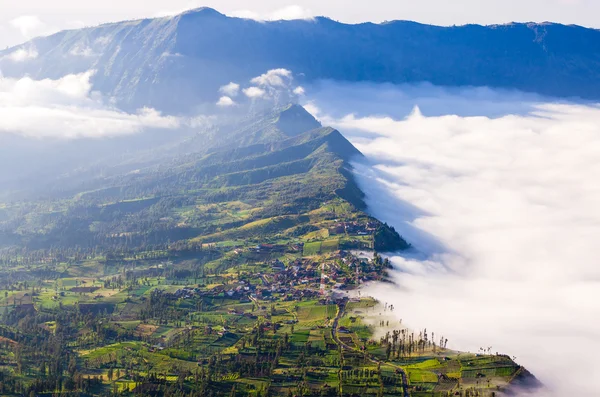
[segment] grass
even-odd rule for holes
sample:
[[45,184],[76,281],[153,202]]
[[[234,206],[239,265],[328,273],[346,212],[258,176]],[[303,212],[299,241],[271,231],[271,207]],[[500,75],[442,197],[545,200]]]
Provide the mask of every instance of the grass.
[[[333,238],[322,241],[316,241],[308,242],[304,244],[303,256],[314,256],[327,253],[332,252],[339,250],[340,244],[340,238]],[[321,233],[320,232],[312,232],[315,233]]]
[[304,246],[303,255],[306,256],[314,256],[319,254],[321,250],[321,247],[322,243],[320,242],[312,242],[310,243],[305,243]]
[[304,343],[308,341],[310,335],[310,331],[308,330],[298,330],[293,333],[290,337],[290,342],[297,343]]
[[306,241],[307,241],[324,239],[329,237],[329,233],[328,229],[322,229],[308,233],[301,238]]
[[427,360],[420,363],[414,364],[407,366],[407,368],[412,369],[417,369],[426,370],[430,369],[439,368],[442,366],[438,360],[436,359],[429,359],[431,360]]
[[438,383],[438,378],[436,374],[432,372],[424,370],[414,369],[407,369],[407,374],[408,372],[410,383]]
[[330,239],[323,242],[321,248],[321,253],[330,252],[339,250],[339,245],[340,241],[339,237],[334,239]]
[[274,218],[265,218],[267,219],[263,219],[256,221],[248,223],[239,228],[241,230],[248,230],[268,225],[268,224],[274,220]]

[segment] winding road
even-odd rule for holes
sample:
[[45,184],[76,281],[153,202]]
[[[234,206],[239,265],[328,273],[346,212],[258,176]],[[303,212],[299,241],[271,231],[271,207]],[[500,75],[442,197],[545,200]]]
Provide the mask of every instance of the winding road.
[[[356,349],[349,346],[340,340],[338,334],[338,328],[339,320],[343,317],[345,310],[346,306],[345,302],[338,304],[338,312],[336,316],[332,325],[332,338],[338,345],[347,350],[363,353]],[[397,369],[401,375],[402,380],[403,397],[411,397],[408,391],[408,387],[407,374],[403,368],[395,364],[380,360],[368,354],[367,356],[368,360],[376,364],[379,364],[391,366]]]

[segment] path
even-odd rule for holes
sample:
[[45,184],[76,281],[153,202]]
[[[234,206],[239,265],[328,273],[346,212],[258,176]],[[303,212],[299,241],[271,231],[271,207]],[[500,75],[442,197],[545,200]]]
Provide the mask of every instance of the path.
[[[338,327],[339,321],[343,316],[345,311],[346,303],[345,302],[338,304],[338,312],[334,320],[332,327],[332,337],[335,342],[340,346],[347,350],[363,353],[357,349],[355,349],[347,345],[339,339],[338,332]],[[377,359],[367,353],[368,360],[374,363],[384,365],[391,366],[397,369],[401,373],[402,381],[403,397],[409,397],[407,375],[403,368],[395,364]]]

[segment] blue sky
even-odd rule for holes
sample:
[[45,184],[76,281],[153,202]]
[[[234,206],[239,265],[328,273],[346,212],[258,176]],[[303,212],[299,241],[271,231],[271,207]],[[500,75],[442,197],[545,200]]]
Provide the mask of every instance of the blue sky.
[[94,25],[105,22],[164,15],[202,6],[209,6],[229,15],[233,15],[263,19],[289,19],[319,15],[325,15],[344,22],[382,21],[396,19],[415,20],[420,22],[445,25],[472,23],[489,24],[516,21],[550,21],[578,24],[593,27],[600,27],[600,23],[596,16],[600,14],[600,1],[596,0],[389,0],[327,0],[296,0],[288,3],[277,0],[257,0],[250,2],[246,0],[113,0],[94,1],[68,0],[24,0],[16,1],[2,0],[2,11],[0,18],[0,48],[20,43],[33,36],[51,33],[59,30]]

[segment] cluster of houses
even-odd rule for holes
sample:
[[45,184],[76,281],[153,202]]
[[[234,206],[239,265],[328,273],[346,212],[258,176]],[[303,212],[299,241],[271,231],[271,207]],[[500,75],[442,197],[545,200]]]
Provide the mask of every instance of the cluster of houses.
[[[173,294],[175,298],[188,299],[201,296],[236,299],[243,303],[256,299],[265,300],[273,300],[282,299],[287,301],[308,299],[330,294],[334,291],[346,289],[350,285],[381,279],[382,271],[373,261],[346,251],[340,251],[333,255],[325,262],[316,262],[309,258],[297,259],[286,264],[277,259],[270,262],[271,273],[265,274],[254,274],[251,278],[259,278],[263,281],[255,285],[249,281],[237,280],[235,284],[217,286],[207,291],[197,287],[184,287],[178,290]],[[322,293],[325,286],[326,294]]]
[[283,245],[265,244],[261,244],[250,248],[250,252],[261,253],[265,253],[284,252],[287,248],[287,246]]
[[378,226],[377,222],[372,222],[362,223],[355,221],[350,222],[340,222],[335,224],[329,228],[329,233],[333,235],[343,234],[354,235],[368,235],[373,234],[376,230]]

